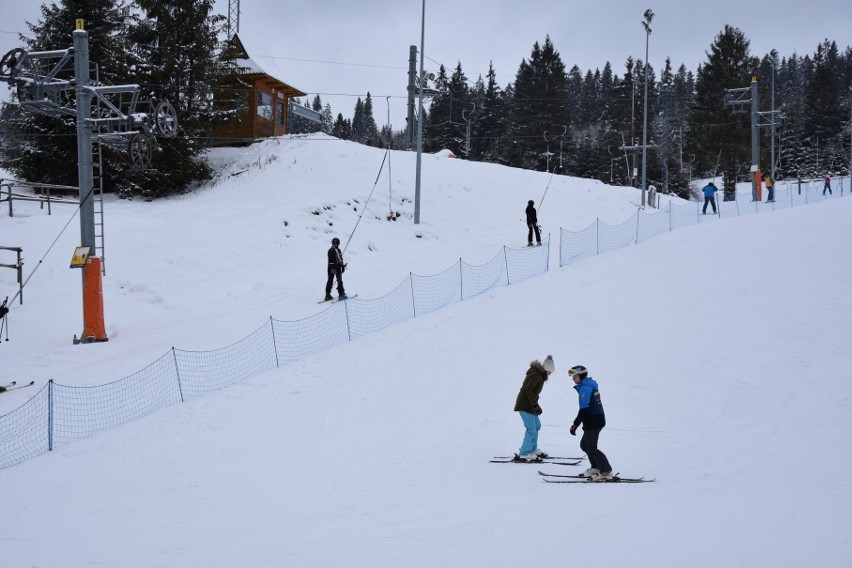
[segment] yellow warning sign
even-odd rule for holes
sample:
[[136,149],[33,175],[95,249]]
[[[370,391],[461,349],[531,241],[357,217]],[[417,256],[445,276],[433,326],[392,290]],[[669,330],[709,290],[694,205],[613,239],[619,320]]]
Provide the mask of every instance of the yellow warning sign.
[[70,268],[83,268],[86,264],[88,257],[90,253],[90,247],[86,246],[79,246],[81,247],[76,247],[70,263]]

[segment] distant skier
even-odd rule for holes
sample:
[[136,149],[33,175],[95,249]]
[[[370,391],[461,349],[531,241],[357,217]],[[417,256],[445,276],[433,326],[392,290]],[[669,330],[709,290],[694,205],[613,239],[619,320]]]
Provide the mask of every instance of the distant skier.
[[340,239],[336,237],[332,239],[332,246],[328,251],[328,277],[326,286],[325,301],[332,300],[331,291],[335,277],[337,281],[338,298],[342,300],[347,299],[342,279],[342,275],[346,268],[347,264],[343,262],[343,254],[339,247],[340,243]]
[[827,190],[830,195],[832,195],[831,184],[831,180],[830,176],[826,175],[824,182],[823,197],[825,194]]
[[533,200],[529,200],[526,210],[526,219],[529,231],[528,232],[528,246],[533,246],[533,234],[534,232],[538,246],[542,244],[541,240],[540,227],[538,226],[537,215]]
[[706,214],[707,207],[708,203],[712,205],[713,213],[716,214],[717,212],[715,199],[715,195],[717,191],[717,188],[711,180],[702,190],[705,198],[702,214]]
[[538,402],[540,394],[549,375],[556,370],[552,356],[548,355],[542,364],[537,360],[532,361],[517,397],[514,409],[519,413],[525,428],[525,435],[519,453],[515,455],[514,461],[527,462],[538,462],[549,456],[545,453],[538,449],[538,433],[541,427],[539,416],[544,412]]
[[767,199],[767,203],[773,203],[775,200],[774,191],[774,187],[775,183],[770,174],[765,177],[765,185],[767,189],[768,194]]
[[579,448],[587,454],[591,467],[583,473],[594,481],[605,481],[613,479],[612,469],[605,454],[598,447],[598,439],[601,431],[606,425],[605,415],[597,383],[589,376],[586,368],[580,364],[569,369],[569,375],[573,378],[579,397],[579,411],[570,429],[570,434],[575,435],[578,427],[582,424],[583,432]]

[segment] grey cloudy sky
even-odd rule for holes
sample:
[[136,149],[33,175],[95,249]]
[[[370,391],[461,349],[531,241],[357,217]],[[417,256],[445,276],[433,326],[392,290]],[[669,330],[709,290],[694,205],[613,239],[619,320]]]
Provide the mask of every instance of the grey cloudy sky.
[[[575,64],[582,70],[602,68],[608,60],[616,74],[622,75],[627,56],[644,59],[646,33],[641,24],[643,12],[649,7],[655,12],[648,59],[658,71],[669,56],[675,69],[682,63],[694,71],[705,58],[705,52],[726,24],[740,28],[751,42],[752,54],[760,56],[775,48],[781,56],[812,54],[823,39],[833,39],[842,50],[852,43],[849,31],[852,20],[852,2],[846,0],[781,1],[777,0],[648,0],[642,3],[631,0],[426,0],[425,41],[426,69],[436,71],[441,63],[451,72],[459,61],[470,82],[487,72],[491,60],[502,87],[512,81],[522,59],[528,57],[535,41],[542,43],[548,34],[568,68]],[[351,117],[357,97],[372,93],[376,122],[386,123],[388,102],[394,129],[403,129],[409,45],[420,45],[422,0],[307,0],[241,0],[240,34],[264,48],[280,70],[281,79],[331,104],[333,113]],[[18,45],[16,31],[26,32],[24,21],[39,18],[41,1],[4,1],[0,10],[0,55]],[[227,15],[228,0],[217,0],[217,9]]]

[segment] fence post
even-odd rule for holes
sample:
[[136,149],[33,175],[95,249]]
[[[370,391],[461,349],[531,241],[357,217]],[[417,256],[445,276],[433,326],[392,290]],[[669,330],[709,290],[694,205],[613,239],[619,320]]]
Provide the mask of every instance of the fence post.
[[564,241],[564,230],[560,225],[559,229],[560,239],[559,247],[558,251],[559,261],[558,267],[560,268],[563,266],[562,261],[562,253]]
[[596,218],[595,224],[596,228],[596,255],[600,255],[599,248],[599,218]]
[[274,352],[276,360],[276,367],[280,367],[280,365],[277,348],[277,343],[275,333],[275,329],[273,319],[270,315],[270,323],[273,341]]
[[411,293],[412,301],[412,308],[414,316],[415,317],[417,317],[416,308],[416,302],[414,296],[415,293],[413,283],[413,273],[409,272],[409,281]]
[[176,352],[174,347],[171,348],[173,355],[173,359],[175,366],[176,374],[181,402],[185,402],[185,401],[182,389],[182,385],[180,375],[178,362],[176,356]]
[[48,451],[52,451],[53,447],[53,388],[54,382],[51,378],[48,383]]
[[669,221],[669,229],[670,233],[673,229],[672,228],[672,203],[670,200],[667,205],[668,205]]
[[638,244],[639,240],[639,226],[642,212],[640,208],[638,211],[637,209],[637,221],[636,232],[635,243],[633,244]]
[[548,233],[547,240],[548,249],[547,253],[546,262],[546,272],[549,271],[549,262],[550,254],[551,237],[551,233]]
[[351,328],[349,318],[348,306],[349,302],[348,301],[344,301],[345,316],[346,320],[347,328],[348,341],[352,341],[351,332]]
[[506,268],[507,280],[507,286],[511,284],[509,276],[509,274],[508,257],[506,251],[506,247],[505,244],[503,248],[504,258],[504,264]]
[[462,260],[461,256],[459,261],[460,281],[460,299],[462,302],[465,298],[464,299],[463,286],[463,269]]

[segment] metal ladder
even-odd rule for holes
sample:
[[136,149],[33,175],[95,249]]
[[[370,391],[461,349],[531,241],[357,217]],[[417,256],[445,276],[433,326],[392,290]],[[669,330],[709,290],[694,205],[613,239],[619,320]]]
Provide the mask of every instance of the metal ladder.
[[93,254],[101,257],[102,261],[101,265],[103,275],[107,274],[105,269],[106,263],[105,259],[104,220],[103,181],[103,164],[102,145],[99,140],[93,140],[92,145],[93,196],[94,214],[95,250]]

